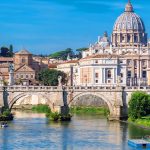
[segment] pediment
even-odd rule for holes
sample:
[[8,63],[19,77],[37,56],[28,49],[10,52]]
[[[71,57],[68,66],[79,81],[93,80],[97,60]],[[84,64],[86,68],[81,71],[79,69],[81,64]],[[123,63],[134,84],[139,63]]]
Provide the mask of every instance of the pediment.
[[26,65],[23,65],[23,66],[17,69],[16,72],[34,72],[34,70],[30,67]]

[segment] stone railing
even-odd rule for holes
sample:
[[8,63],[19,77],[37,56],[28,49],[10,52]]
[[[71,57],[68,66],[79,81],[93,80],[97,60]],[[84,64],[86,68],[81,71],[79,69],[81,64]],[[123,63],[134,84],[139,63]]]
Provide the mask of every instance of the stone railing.
[[4,86],[6,87],[0,87],[4,89],[4,88],[8,91],[40,91],[38,92],[43,91],[57,91],[62,90],[62,87],[54,86]]
[[43,91],[47,92],[52,91],[63,91],[61,90],[70,91],[86,91],[84,92],[89,91],[104,91],[109,92],[118,90],[120,91],[124,90],[125,91],[135,91],[139,90],[144,91],[150,91],[150,86],[131,86],[133,87],[128,86],[124,87],[110,86],[62,86],[64,87],[56,86],[3,86],[5,87],[1,86],[0,87],[0,91],[3,91],[5,88],[5,90],[13,92],[18,91],[33,91],[37,92],[36,91],[40,92],[40,91],[42,92]]
[[117,87],[111,86],[107,87],[109,86],[67,86],[62,88],[64,88],[64,90],[69,91],[71,90],[76,91],[111,91],[119,89],[122,89],[122,87]]
[[128,87],[128,86],[123,89],[126,91],[135,91],[139,90],[144,91],[150,91],[150,86],[136,86]]

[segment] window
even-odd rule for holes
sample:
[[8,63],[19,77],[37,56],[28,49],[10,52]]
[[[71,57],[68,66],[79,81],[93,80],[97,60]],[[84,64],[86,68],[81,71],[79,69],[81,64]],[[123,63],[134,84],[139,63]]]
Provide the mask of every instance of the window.
[[147,74],[146,71],[142,71],[142,77],[145,78],[146,78]]
[[142,66],[146,66],[147,61],[146,60],[142,60]]
[[98,80],[95,80],[96,83],[98,83]]
[[31,78],[33,78],[33,75],[31,75]]
[[127,77],[130,78],[131,78],[131,71],[128,71],[127,73]]
[[128,66],[132,65],[132,61],[131,60],[127,60],[127,64]]
[[129,34],[127,37],[127,42],[130,42],[130,38],[131,39]]
[[121,78],[123,78],[123,73],[120,73]]
[[134,66],[137,67],[137,60],[134,60]]
[[98,53],[98,50],[95,50],[95,53]]
[[107,77],[110,78],[112,77],[111,72],[111,70],[108,70],[107,73]]
[[28,79],[28,75],[26,75],[27,80]]
[[21,78],[23,78],[23,75],[21,75]]
[[98,62],[98,60],[95,60],[96,65]]
[[22,63],[25,63],[25,58],[23,56],[22,61]]
[[16,78],[19,78],[18,74],[17,76],[16,74]]
[[137,73],[136,74],[135,72],[134,77],[137,78]]
[[123,63],[123,60],[118,61],[121,63],[119,64]]
[[134,42],[138,42],[138,38],[136,34],[134,37]]
[[108,83],[111,83],[111,80],[108,80]]
[[99,76],[99,74],[97,73],[95,73],[95,77],[98,78]]
[[122,37],[122,42],[126,41],[125,40],[125,37],[123,35]]

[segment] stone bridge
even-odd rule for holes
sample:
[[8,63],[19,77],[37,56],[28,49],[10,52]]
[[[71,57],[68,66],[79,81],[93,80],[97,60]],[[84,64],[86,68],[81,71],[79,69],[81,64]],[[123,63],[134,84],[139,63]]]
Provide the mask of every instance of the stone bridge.
[[104,101],[107,105],[110,111],[110,119],[119,119],[127,116],[127,112],[128,102],[131,96],[132,92],[134,92],[138,90],[145,91],[150,94],[150,87],[100,87],[92,86],[94,87],[81,86],[69,87],[65,87],[57,86],[59,87],[51,86],[8,86],[4,87],[0,87],[0,108],[4,107],[4,106],[10,109],[17,103],[21,105],[26,98],[31,96],[35,96],[37,99],[32,100],[31,104],[39,104],[43,103],[39,100],[43,99],[45,102],[45,104],[48,104],[52,111],[55,112],[65,112],[65,110],[75,102],[80,100],[80,96],[81,97],[88,95],[92,95],[98,97],[99,99]]

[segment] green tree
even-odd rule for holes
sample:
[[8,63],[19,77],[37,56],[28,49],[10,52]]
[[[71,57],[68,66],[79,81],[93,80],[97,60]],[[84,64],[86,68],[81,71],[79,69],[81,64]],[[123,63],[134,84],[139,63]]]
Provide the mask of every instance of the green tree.
[[72,49],[71,48],[67,48],[67,49],[60,51],[54,53],[50,55],[51,58],[58,59],[66,60],[68,55],[69,54],[72,58],[74,54]]
[[128,114],[129,116],[132,120],[140,118],[144,116],[146,116],[150,114],[150,95],[146,94],[147,93],[140,91],[135,92],[133,93],[129,102],[129,107]]
[[13,57],[13,45],[10,45],[9,50],[9,56],[12,57]]
[[11,44],[9,48],[4,46],[2,47],[1,48],[1,56],[6,57],[13,57],[13,46]]
[[79,48],[75,50],[78,52],[78,58],[82,58],[82,52],[88,49],[89,48],[84,47],[83,48]]
[[40,80],[41,82],[41,83],[47,86],[57,86],[58,84],[58,76],[61,76],[62,78],[62,84],[65,84],[66,82],[66,74],[64,72],[55,70],[56,69],[50,69],[52,70],[48,69],[43,69],[45,70],[41,70],[38,75],[39,82]]
[[1,46],[1,56],[4,57],[8,57],[9,55],[9,49],[8,48],[3,46],[2,48]]
[[77,52],[81,52],[89,49],[85,47],[82,48],[80,48],[76,49]]

